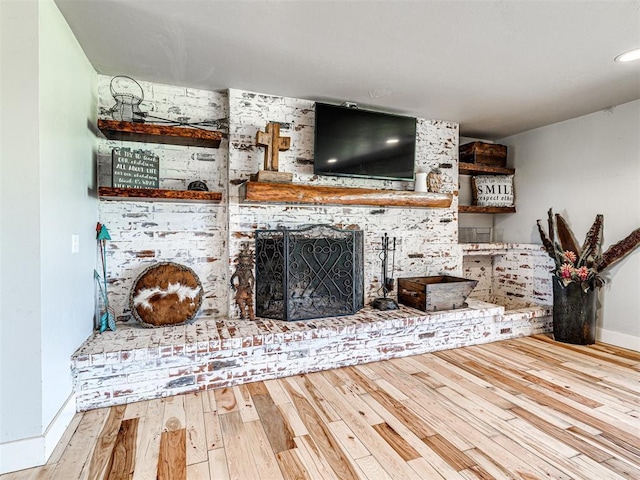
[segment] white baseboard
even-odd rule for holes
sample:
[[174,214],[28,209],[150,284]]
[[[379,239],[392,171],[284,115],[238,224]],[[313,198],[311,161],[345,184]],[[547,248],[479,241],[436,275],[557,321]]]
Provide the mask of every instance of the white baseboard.
[[58,412],[45,431],[44,435],[45,449],[45,462],[48,460],[76,413],[76,397],[75,393],[72,393]]
[[45,431],[43,435],[4,443],[0,444],[0,475],[2,474],[39,466],[44,465],[50,456],[75,414],[76,410],[75,394],[72,394],[61,408]]
[[600,328],[597,328],[596,333],[596,337],[597,341],[640,352],[640,337]]
[[0,444],[0,474],[12,472],[42,465],[46,462],[44,454],[45,449],[44,444],[44,436],[38,436],[4,443]]

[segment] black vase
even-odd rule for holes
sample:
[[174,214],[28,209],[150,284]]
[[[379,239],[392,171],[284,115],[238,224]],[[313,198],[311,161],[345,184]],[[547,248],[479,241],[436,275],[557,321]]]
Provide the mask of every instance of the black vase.
[[597,290],[592,285],[585,293],[578,282],[570,282],[566,287],[558,277],[553,276],[553,331],[555,340],[565,343],[584,345],[595,344]]

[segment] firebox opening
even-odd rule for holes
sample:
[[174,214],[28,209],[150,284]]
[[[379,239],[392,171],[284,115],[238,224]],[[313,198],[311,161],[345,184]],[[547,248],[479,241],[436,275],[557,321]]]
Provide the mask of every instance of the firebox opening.
[[300,320],[353,314],[364,307],[363,257],[363,232],[358,230],[345,230],[326,225],[315,225],[299,229],[256,230],[256,314],[261,317],[285,320]]

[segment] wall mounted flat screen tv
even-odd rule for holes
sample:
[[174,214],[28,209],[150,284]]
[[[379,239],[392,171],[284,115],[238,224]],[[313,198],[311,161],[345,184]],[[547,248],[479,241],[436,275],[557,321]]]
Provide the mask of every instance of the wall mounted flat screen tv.
[[416,118],[321,103],[316,103],[315,120],[314,174],[401,180],[414,180],[416,132]]

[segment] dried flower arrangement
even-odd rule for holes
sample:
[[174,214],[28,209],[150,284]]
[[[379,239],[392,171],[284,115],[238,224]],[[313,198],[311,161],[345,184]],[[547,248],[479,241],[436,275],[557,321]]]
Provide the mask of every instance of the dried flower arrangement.
[[553,274],[559,278],[565,287],[572,282],[580,282],[583,291],[602,286],[604,282],[600,274],[622,259],[640,245],[640,228],[636,229],[625,238],[617,243],[612,245],[602,254],[602,249],[604,216],[600,214],[596,215],[594,222],[587,234],[585,241],[582,246],[579,245],[574,234],[563,217],[549,209],[548,214],[548,235],[543,229],[541,220],[537,220],[538,229],[544,247],[555,263]]

